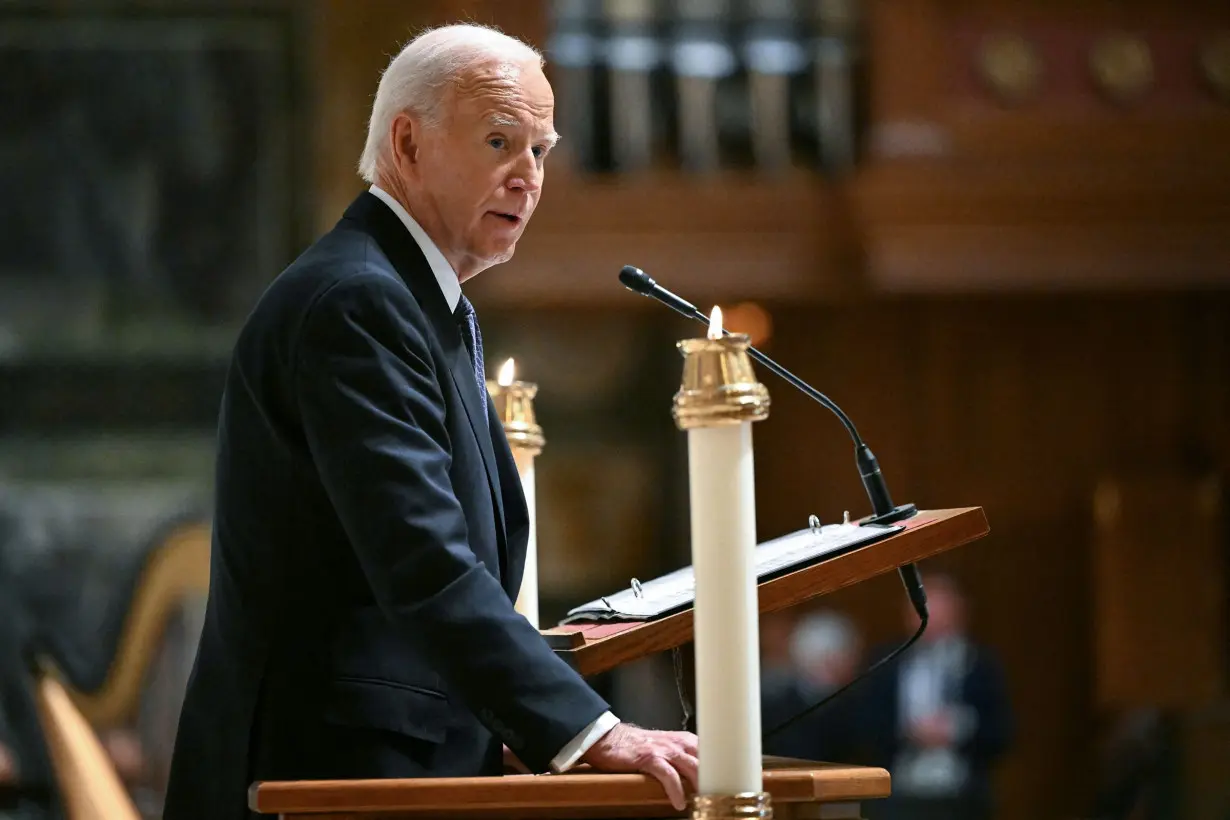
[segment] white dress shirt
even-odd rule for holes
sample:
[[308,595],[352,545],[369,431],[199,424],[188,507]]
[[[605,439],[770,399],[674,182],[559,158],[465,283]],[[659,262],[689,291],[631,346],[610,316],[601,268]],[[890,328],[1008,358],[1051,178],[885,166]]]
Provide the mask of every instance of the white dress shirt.
[[[377,185],[372,185],[369,190],[398,216],[425,256],[451,311],[455,312],[461,296],[459,278],[436,244],[398,201]],[[574,766],[590,747],[621,721],[609,710],[588,726],[562,749],[551,762],[551,769],[557,773],[565,772]]]

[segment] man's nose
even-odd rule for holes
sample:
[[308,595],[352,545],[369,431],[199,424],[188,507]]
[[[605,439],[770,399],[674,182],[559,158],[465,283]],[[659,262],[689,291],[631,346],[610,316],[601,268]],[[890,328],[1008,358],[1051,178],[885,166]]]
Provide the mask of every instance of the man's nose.
[[538,164],[537,159],[531,153],[527,152],[526,156],[520,159],[512,170],[506,185],[510,190],[529,193],[536,193],[540,189],[542,177],[542,171]]

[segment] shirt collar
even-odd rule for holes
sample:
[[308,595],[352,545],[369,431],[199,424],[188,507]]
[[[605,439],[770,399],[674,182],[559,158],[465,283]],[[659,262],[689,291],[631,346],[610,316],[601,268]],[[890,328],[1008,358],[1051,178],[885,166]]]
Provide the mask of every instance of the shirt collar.
[[369,189],[371,193],[385,203],[400,219],[423,253],[437,281],[450,310],[455,313],[462,294],[458,277],[438,247],[405,208],[391,195],[378,186],[373,184]]

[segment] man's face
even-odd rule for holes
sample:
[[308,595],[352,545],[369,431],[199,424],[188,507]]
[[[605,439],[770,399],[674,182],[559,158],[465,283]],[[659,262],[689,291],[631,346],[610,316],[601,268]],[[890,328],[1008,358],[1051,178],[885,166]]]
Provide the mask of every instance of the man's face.
[[539,66],[491,62],[471,69],[446,95],[442,122],[436,127],[419,130],[419,148],[412,170],[423,206],[414,210],[463,280],[490,266],[509,260],[540,197],[546,156],[557,138],[553,128],[553,93]]

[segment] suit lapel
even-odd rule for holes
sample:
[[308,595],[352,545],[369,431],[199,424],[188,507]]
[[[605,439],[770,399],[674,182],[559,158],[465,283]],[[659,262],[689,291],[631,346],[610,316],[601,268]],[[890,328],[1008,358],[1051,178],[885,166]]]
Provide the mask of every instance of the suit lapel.
[[488,419],[483,413],[476,376],[469,352],[455,318],[446,301],[424,255],[400,219],[382,202],[369,192],[363,192],[347,210],[344,217],[359,222],[375,239],[413,293],[432,324],[480,451],[496,513],[496,526],[501,568],[508,566],[508,549],[503,494]]

